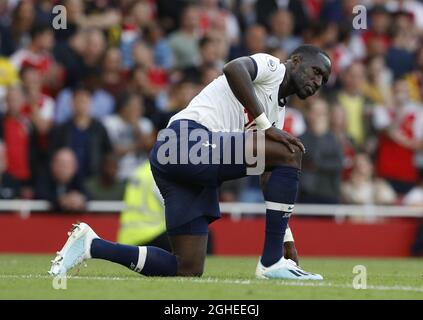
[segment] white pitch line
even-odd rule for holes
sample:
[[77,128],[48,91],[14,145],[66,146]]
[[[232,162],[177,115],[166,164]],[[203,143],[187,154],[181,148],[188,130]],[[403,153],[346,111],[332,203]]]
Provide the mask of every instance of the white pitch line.
[[[266,280],[245,280],[227,279],[205,278],[197,279],[199,278],[162,278],[163,281],[176,282],[212,283],[220,284],[239,285],[256,285],[265,283]],[[327,282],[308,282],[302,281],[298,282],[281,280],[272,282],[272,285],[283,286],[306,287],[338,288],[347,289],[355,289],[350,285],[335,284]],[[83,280],[106,281],[155,281],[155,279],[144,277],[118,277],[96,276],[70,276],[68,280]],[[395,291],[416,292],[423,293],[423,287],[397,286],[368,285],[367,290],[386,291]],[[0,275],[0,279],[53,279],[51,276],[45,275]]]

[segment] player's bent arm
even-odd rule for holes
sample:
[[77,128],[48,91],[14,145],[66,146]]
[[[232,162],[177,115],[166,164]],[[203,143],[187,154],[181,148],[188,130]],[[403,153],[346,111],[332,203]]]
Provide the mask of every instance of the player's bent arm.
[[265,111],[258,99],[254,91],[253,84],[253,78],[255,77],[256,71],[254,63],[250,57],[241,57],[227,63],[223,68],[223,72],[233,93],[240,103],[244,106],[254,119],[260,116]]
[[234,95],[247,110],[254,119],[258,128],[265,131],[268,138],[272,140],[277,141],[283,144],[293,153],[295,152],[294,146],[297,146],[302,152],[306,151],[300,140],[272,126],[264,113],[264,109],[257,97],[254,91],[253,84],[253,80],[257,71],[252,58],[248,57],[242,57],[231,61],[224,66],[223,72]]

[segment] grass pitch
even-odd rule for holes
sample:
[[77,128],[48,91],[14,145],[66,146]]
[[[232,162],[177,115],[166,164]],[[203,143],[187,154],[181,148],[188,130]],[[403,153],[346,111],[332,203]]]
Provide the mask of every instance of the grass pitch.
[[[121,266],[103,261],[93,260],[87,262],[88,268],[81,268],[80,272],[67,280],[67,290],[54,290],[52,284],[52,279],[47,275],[52,255],[1,255],[0,260],[0,299],[141,299],[145,300],[158,299],[279,299],[423,299],[423,260],[413,259],[351,259],[311,258],[301,260],[301,265],[305,270],[322,274],[325,281],[304,281],[256,280],[254,275],[257,258],[224,257],[207,257],[206,270],[202,278],[149,278],[140,276]],[[353,280],[355,276],[352,269],[357,265],[364,265],[367,271],[367,290],[357,290],[353,288]]]

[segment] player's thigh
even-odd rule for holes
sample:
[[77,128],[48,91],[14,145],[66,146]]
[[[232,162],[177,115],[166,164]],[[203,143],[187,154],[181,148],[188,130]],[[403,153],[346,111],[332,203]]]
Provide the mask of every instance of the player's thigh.
[[200,235],[181,235],[169,236],[169,238],[173,253],[177,257],[178,263],[178,271],[177,275],[182,276],[201,276],[203,272],[204,268],[204,264],[207,252],[208,234],[204,234]]

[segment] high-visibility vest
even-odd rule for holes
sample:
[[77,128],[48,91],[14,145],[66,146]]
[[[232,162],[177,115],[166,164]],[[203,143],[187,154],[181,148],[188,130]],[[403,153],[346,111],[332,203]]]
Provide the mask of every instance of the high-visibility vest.
[[120,229],[118,233],[118,243],[134,245],[142,245],[152,240],[166,231],[164,212],[164,207],[155,189],[156,187],[154,179],[152,175],[149,162],[147,161],[138,167],[134,174],[132,175],[127,184],[124,197],[125,208],[120,217]]

